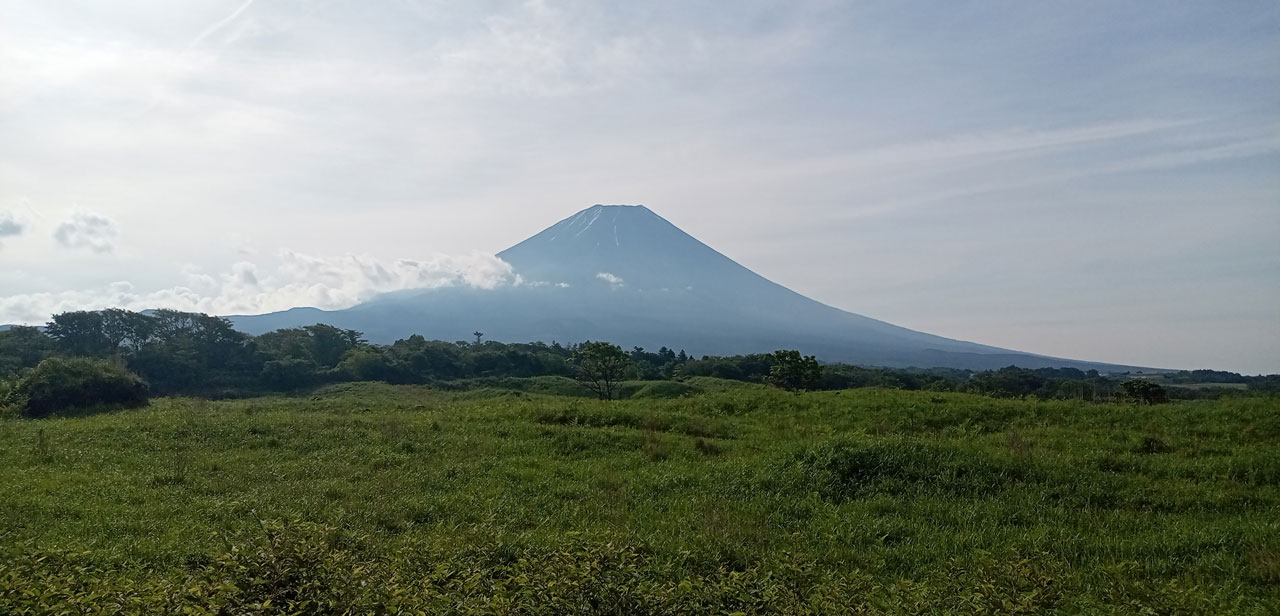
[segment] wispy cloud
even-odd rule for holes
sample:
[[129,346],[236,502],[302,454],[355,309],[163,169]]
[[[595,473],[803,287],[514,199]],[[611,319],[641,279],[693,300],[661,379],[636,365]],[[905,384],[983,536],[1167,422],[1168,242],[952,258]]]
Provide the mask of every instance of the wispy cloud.
[[228,16],[216,22],[208,27],[186,45],[183,49],[183,55],[199,45],[205,40],[227,26],[232,23],[246,11],[253,4],[255,0],[247,0]]
[[77,212],[69,219],[58,224],[54,231],[53,236],[57,243],[65,247],[75,249],[86,248],[96,253],[109,253],[114,249],[118,231],[116,224],[111,219],[99,214],[87,212]]

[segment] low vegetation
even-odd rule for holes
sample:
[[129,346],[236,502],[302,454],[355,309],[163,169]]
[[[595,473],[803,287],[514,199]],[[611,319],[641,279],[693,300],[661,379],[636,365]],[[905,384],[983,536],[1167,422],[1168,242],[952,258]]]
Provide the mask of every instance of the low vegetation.
[[25,614],[525,614],[768,614],[1021,613],[1272,614],[1280,607],[1280,420],[1275,397],[1149,404],[994,398],[969,394],[877,388],[795,394],[764,386],[698,376],[678,385],[697,391],[658,392],[676,383],[639,381],[629,401],[537,394],[528,380],[449,389],[367,383],[338,384],[301,396],[215,401],[162,397],[146,408],[67,418],[0,420],[0,613]]

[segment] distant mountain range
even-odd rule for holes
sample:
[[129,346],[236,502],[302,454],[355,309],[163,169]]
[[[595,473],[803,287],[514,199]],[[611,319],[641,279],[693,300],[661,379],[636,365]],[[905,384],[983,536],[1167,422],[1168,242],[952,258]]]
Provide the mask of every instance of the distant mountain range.
[[605,340],[629,347],[684,349],[696,356],[745,354],[793,347],[825,361],[894,367],[942,367],[989,369],[1013,365],[1029,368],[1072,367],[1108,372],[1140,368],[1049,357],[956,340],[914,331],[819,303],[764,278],[695,239],[644,206],[597,205],[579,212],[497,255],[518,272],[523,282],[491,289],[457,287],[389,293],[348,309],[332,311],[304,307],[262,315],[229,317],[238,329],[255,335],[280,328],[322,323],[363,331],[371,342],[386,343],[418,333],[430,339],[467,340],[478,330],[494,341],[568,341]]

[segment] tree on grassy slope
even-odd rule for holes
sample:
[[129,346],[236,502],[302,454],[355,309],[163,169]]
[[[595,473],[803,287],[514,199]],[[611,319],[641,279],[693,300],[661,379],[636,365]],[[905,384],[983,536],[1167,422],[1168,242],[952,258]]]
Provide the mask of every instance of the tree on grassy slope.
[[578,346],[573,353],[573,361],[578,379],[602,400],[612,400],[630,362],[630,356],[619,347],[604,341],[592,342],[588,341]]
[[801,391],[814,389],[821,383],[823,369],[814,356],[802,356],[798,350],[780,350],[770,354],[773,364],[766,379],[767,384],[790,391]]

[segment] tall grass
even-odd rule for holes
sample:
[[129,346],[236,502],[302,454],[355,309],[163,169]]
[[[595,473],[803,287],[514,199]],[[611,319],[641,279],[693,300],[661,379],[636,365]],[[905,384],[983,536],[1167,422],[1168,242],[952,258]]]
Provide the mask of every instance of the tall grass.
[[620,613],[1272,613],[1280,603],[1280,415],[1276,398],[1183,402],[1154,407],[1004,400],[965,395],[871,389],[796,395],[756,388],[607,403],[568,397],[347,383],[304,397],[211,402],[164,398],[147,409],[68,419],[0,421],[0,613]]

